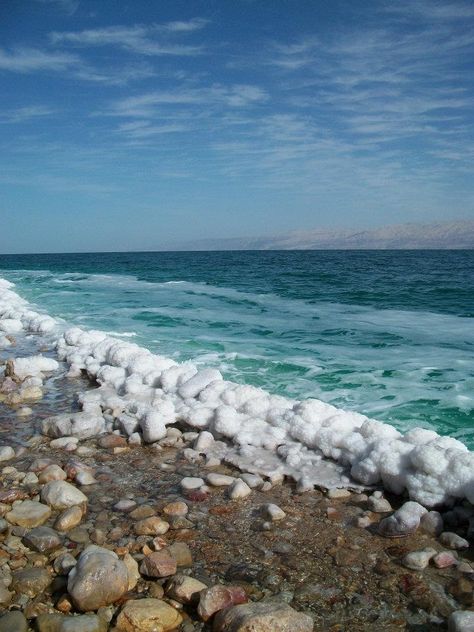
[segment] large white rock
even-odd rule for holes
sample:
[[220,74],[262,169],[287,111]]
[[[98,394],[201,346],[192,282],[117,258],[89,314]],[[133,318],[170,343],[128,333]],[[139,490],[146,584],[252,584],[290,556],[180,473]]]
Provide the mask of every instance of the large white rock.
[[44,486],[41,492],[41,500],[52,508],[60,510],[69,508],[76,505],[80,505],[87,502],[87,496],[78,489],[66,481],[56,480],[48,483]]
[[22,358],[15,358],[14,363],[14,371],[17,376],[21,378],[25,378],[28,376],[32,376],[37,375],[43,372],[50,372],[55,371],[59,368],[59,364],[56,360],[39,355],[37,356],[33,356]]

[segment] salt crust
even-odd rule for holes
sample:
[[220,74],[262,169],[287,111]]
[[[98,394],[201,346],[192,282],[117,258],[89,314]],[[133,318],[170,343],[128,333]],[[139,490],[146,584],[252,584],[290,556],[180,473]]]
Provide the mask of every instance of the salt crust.
[[[352,485],[342,474],[345,467],[354,480],[364,485],[383,484],[386,489],[397,494],[407,491],[410,498],[428,507],[465,498],[474,504],[474,455],[462,442],[450,437],[443,437],[430,430],[414,428],[403,435],[393,427],[356,413],[343,410],[315,399],[297,401],[274,395],[256,387],[229,382],[215,369],[199,370],[191,361],[179,364],[168,358],[153,354],[135,344],[116,339],[100,331],[85,331],[76,327],[61,332],[60,323],[49,316],[33,311],[28,303],[16,294],[8,281],[0,280],[0,341],[5,332],[21,331],[53,335],[59,360],[69,364],[69,376],[75,376],[84,371],[99,383],[99,388],[81,393],[79,400],[88,419],[105,417],[129,436],[140,429],[146,442],[155,442],[166,435],[166,427],[179,421],[199,430],[210,432],[216,440],[213,446],[207,437],[205,453],[224,451],[229,441],[234,445],[233,462],[246,471],[265,474],[274,482],[289,474],[305,489],[318,482],[313,473],[322,467],[328,467],[328,477],[338,474],[340,484]],[[15,368],[22,376],[35,375],[58,368],[56,361],[40,356],[15,360]],[[53,425],[52,436],[61,436],[61,424]],[[70,433],[72,424],[62,420],[65,432]],[[325,456],[339,464],[335,470]],[[108,426],[98,422],[98,431]]]

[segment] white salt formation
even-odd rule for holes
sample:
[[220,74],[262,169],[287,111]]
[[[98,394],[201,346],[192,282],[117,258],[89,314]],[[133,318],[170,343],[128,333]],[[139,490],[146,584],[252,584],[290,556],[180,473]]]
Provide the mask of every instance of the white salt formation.
[[[102,332],[72,328],[60,334],[56,341],[57,357],[69,366],[69,376],[75,376],[84,371],[99,384],[99,388],[81,393],[80,398],[83,414],[46,419],[42,431],[54,437],[65,435],[90,436],[115,428],[129,436],[141,432],[144,442],[151,443],[166,437],[166,426],[180,422],[205,433],[195,443],[196,455],[221,455],[245,471],[267,476],[273,484],[287,475],[299,482],[299,489],[309,489],[323,478],[327,487],[355,486],[353,480],[366,485],[383,484],[386,489],[398,494],[406,490],[410,498],[427,507],[465,498],[474,503],[474,455],[457,439],[439,436],[435,431],[415,428],[403,435],[393,427],[356,413],[345,411],[315,399],[297,401],[274,395],[252,386],[240,385],[226,381],[216,369],[199,370],[190,362],[179,364],[170,359],[156,355],[134,344],[113,338]],[[21,324],[22,330],[44,333],[59,332],[59,323],[51,318],[32,311],[27,303],[11,290],[11,283],[0,281],[0,320],[11,330]],[[39,356],[15,361],[15,368],[23,375],[37,375],[57,367]],[[347,469],[353,481],[342,475]],[[229,442],[235,447],[229,451]]]

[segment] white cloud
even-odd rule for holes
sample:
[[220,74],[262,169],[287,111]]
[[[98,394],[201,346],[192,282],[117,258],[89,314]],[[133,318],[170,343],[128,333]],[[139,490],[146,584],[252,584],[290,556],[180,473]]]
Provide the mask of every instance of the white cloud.
[[[54,32],[50,34],[51,41],[56,44],[63,43],[87,47],[117,46],[129,51],[149,56],[161,55],[184,56],[199,54],[203,50],[201,46],[184,45],[166,41],[163,35],[167,33],[185,33],[194,31],[204,27],[207,22],[197,18],[188,22],[174,22],[163,25],[139,25],[125,26],[119,25],[73,32]],[[161,41],[157,38],[161,35]]]
[[80,59],[76,56],[65,52],[51,52],[33,48],[19,47],[10,50],[4,49],[0,49],[0,70],[4,70],[14,72],[27,73],[37,71],[53,71],[57,72],[66,70],[78,64]]
[[25,106],[12,110],[0,112],[0,121],[8,123],[19,123],[44,117],[48,117],[56,113],[58,111],[47,106],[39,105],[34,106]]

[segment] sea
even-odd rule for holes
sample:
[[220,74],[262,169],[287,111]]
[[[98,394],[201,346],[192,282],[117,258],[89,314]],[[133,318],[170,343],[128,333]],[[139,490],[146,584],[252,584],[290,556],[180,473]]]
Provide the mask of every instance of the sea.
[[191,360],[201,367],[217,367],[226,379],[261,387],[270,392],[298,399],[317,398],[347,410],[353,410],[391,424],[404,431],[416,425],[458,438],[474,449],[474,251],[383,251],[237,251],[215,252],[144,252],[22,255],[0,255],[0,276],[16,284],[16,291],[40,310],[79,327],[99,329],[179,361]]

